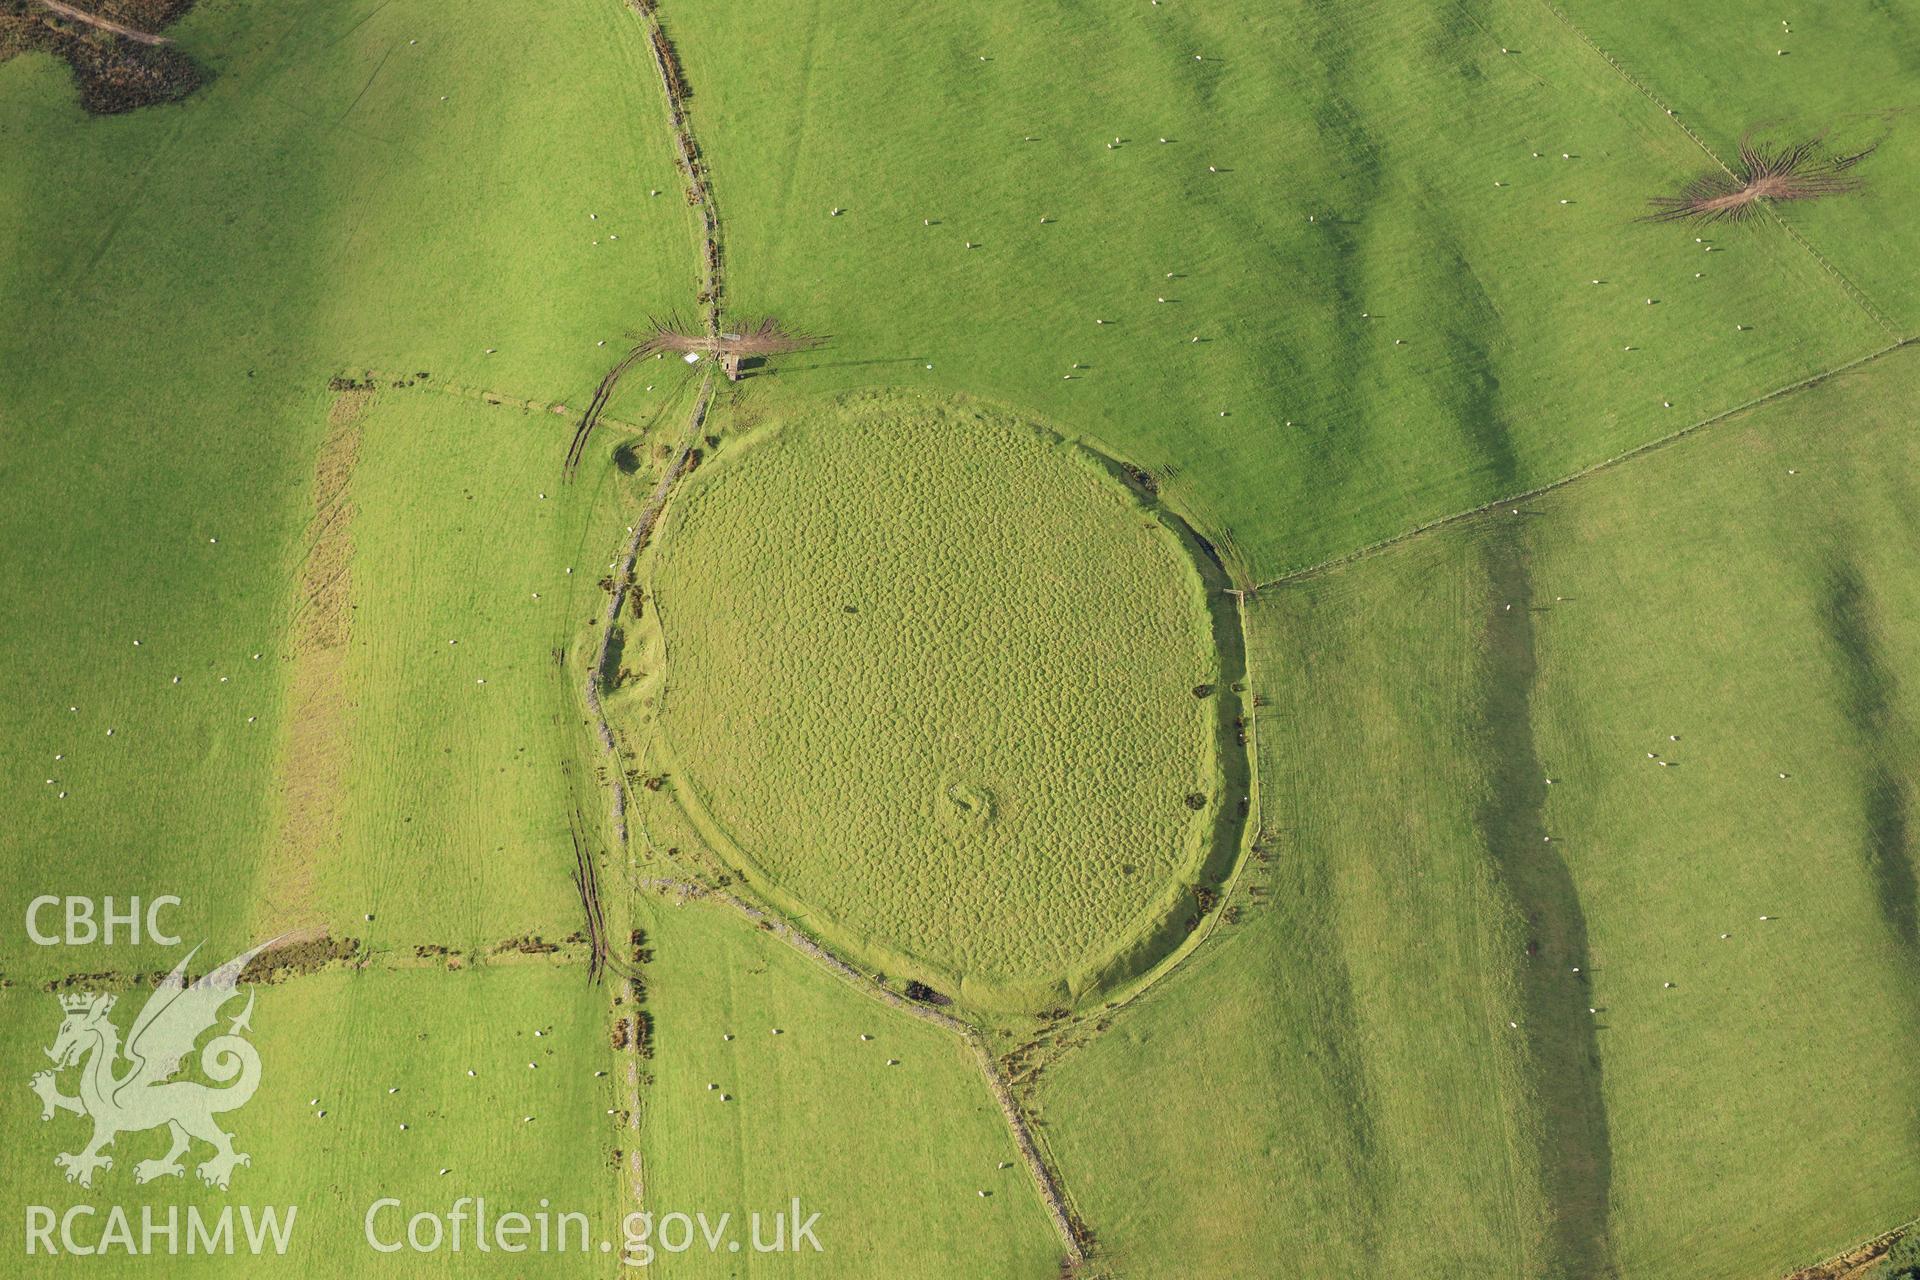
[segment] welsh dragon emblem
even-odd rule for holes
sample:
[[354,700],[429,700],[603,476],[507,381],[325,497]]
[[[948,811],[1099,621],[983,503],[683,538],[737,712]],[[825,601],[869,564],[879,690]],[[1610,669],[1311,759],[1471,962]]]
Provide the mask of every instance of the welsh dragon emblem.
[[[64,1110],[93,1120],[93,1136],[80,1152],[57,1154],[54,1163],[65,1170],[67,1180],[89,1188],[96,1170],[113,1168],[113,1159],[102,1153],[119,1135],[167,1126],[172,1142],[164,1157],[139,1161],[134,1168],[136,1183],[183,1174],[181,1159],[195,1138],[214,1147],[213,1154],[196,1168],[204,1183],[226,1189],[235,1166],[251,1164],[214,1117],[243,1106],[256,1092],[262,1071],[258,1052],[244,1037],[254,1005],[251,991],[244,1008],[228,1022],[227,1029],[196,1050],[196,1041],[219,1021],[221,1008],[236,997],[239,977],[245,967],[270,941],[234,958],[189,984],[186,973],[197,946],[157,985],[136,1018],[123,1047],[109,1016],[117,1000],[112,994],[63,994],[58,998],[65,1015],[53,1045],[45,1051],[56,1066],[33,1075],[30,1085],[42,1101],[42,1121]],[[197,1052],[202,1074],[222,1088],[176,1077],[184,1059]],[[56,1074],[79,1067],[78,1093],[73,1097],[60,1093]]]

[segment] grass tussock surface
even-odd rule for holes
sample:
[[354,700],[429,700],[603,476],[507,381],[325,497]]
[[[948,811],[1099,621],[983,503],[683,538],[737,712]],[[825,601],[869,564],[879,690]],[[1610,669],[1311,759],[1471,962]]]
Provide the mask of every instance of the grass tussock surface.
[[651,584],[668,654],[662,725],[685,797],[720,829],[733,855],[806,907],[809,926],[830,920],[877,957],[920,964],[943,985],[962,979],[976,997],[1009,984],[1071,980],[1173,909],[1180,879],[1203,859],[1221,797],[1213,736],[1218,663],[1200,577],[1173,532],[1084,453],[986,409],[900,396],[868,396],[802,410],[704,466],[667,514]]

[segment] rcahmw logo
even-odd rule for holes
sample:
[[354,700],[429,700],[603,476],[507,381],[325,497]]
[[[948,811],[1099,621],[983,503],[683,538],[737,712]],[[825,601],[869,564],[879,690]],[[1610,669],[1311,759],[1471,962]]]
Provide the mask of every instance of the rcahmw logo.
[[[164,1155],[136,1162],[132,1173],[139,1184],[184,1174],[181,1160],[196,1139],[213,1149],[195,1170],[205,1184],[226,1190],[236,1167],[250,1163],[215,1117],[239,1108],[253,1097],[262,1075],[258,1051],[245,1039],[254,1005],[253,994],[222,1031],[197,1048],[199,1038],[219,1021],[222,1008],[236,997],[238,980],[247,963],[271,942],[233,958],[191,984],[185,975],[197,947],[152,991],[123,1042],[111,1016],[117,998],[105,993],[63,993],[59,998],[64,1017],[52,1046],[45,1051],[55,1066],[32,1075],[31,1088],[41,1098],[43,1122],[64,1111],[92,1120],[92,1137],[79,1149],[53,1157],[70,1182],[91,1188],[97,1170],[112,1170],[114,1162],[104,1151],[120,1136],[165,1126],[171,1141]],[[175,1078],[184,1059],[197,1054],[201,1073],[215,1085]],[[59,1075],[77,1067],[76,1092],[61,1093]]]
[[298,1207],[289,1205],[283,1212],[271,1206],[257,1211],[251,1206],[238,1206],[239,1234],[234,1230],[236,1207],[224,1205],[216,1215],[203,1214],[198,1206],[188,1206],[183,1214],[178,1206],[141,1206],[138,1228],[124,1206],[109,1206],[100,1222],[101,1211],[83,1203],[58,1212],[50,1206],[27,1206],[25,1246],[27,1254],[91,1256],[120,1252],[132,1256],[167,1254],[234,1254],[237,1246],[257,1256],[271,1249],[276,1255],[287,1252]]

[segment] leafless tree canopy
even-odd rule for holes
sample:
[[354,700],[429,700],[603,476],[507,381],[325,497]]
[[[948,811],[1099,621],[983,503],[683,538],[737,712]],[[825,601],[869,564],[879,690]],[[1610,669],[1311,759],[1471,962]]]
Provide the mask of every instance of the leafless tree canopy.
[[737,332],[724,332],[716,336],[693,331],[673,318],[653,324],[651,336],[643,344],[648,351],[663,350],[681,353],[694,352],[715,358],[763,357],[799,351],[819,345],[821,338],[790,332],[769,316]]
[[1694,180],[1680,195],[1654,198],[1649,221],[1739,222],[1752,214],[1762,201],[1804,200],[1858,191],[1860,181],[1848,173],[1869,151],[1839,157],[1828,154],[1818,138],[1791,145],[1771,146],[1748,139],[1741,142],[1739,172],[1715,172]]

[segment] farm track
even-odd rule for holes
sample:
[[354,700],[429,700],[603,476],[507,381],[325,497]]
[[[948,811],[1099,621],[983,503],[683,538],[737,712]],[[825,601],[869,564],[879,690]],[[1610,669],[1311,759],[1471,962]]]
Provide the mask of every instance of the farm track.
[[[704,327],[711,338],[719,337],[721,300],[723,290],[721,226],[711,187],[685,108],[689,92],[677,56],[659,18],[657,0],[628,0],[628,5],[645,25],[650,52],[659,78],[676,151],[676,164],[687,182],[686,201],[697,210],[701,223],[700,252],[700,294]],[[577,427],[563,467],[564,478],[572,479],[593,430],[621,380],[634,364],[658,348],[651,338],[632,348],[603,378]]]
[[154,33],[141,30],[88,12],[57,0],[38,0],[42,6],[53,13],[146,45],[157,46],[171,44],[170,38]]
[[650,340],[634,347],[603,377],[576,428],[563,467],[563,479],[572,480],[592,432],[600,421],[604,410],[621,380],[631,367],[654,350],[654,343]]
[[[676,481],[687,467],[711,402],[713,379],[710,370],[702,381],[679,443],[631,530],[615,572],[601,634],[585,674],[581,691],[603,754],[613,848],[624,855],[628,846],[626,778],[619,745],[604,711],[601,694],[620,613],[633,586],[633,568]],[[645,25],[683,172],[689,181],[688,200],[699,208],[703,225],[701,299],[708,333],[719,336],[719,224],[688,128],[684,108],[685,89],[676,60],[657,18],[654,0],[626,0]],[[577,810],[573,821],[574,878],[581,900],[589,942],[590,979],[596,979],[603,966],[615,968],[633,984],[634,972],[622,962],[616,962],[608,942],[596,860]],[[600,424],[623,376],[658,346],[650,338],[629,350],[604,376],[574,430],[562,468],[563,483],[574,479],[595,427]],[[638,1202],[646,1199],[644,1167],[636,1133],[627,1154],[628,1191]],[[640,1116],[639,1079],[634,1062],[627,1063],[627,1128],[637,1130]]]
[[582,835],[580,817],[576,812],[570,835],[575,858],[574,883],[580,897],[588,934],[589,964],[589,981],[597,983],[610,958],[604,911],[600,896],[596,863]]

